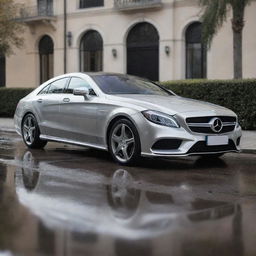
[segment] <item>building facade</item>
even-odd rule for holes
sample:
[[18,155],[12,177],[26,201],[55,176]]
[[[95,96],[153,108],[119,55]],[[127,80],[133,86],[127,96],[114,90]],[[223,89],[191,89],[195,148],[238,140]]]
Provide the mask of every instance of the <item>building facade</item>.
[[[20,18],[26,25],[24,36],[25,42],[23,48],[15,50],[15,54],[8,57],[0,57],[0,78],[2,86],[13,87],[35,87],[52,77],[66,72],[89,71],[99,71],[125,73],[137,75],[160,81],[194,78],[228,79],[233,77],[233,57],[231,19],[231,12],[225,24],[214,38],[210,51],[201,42],[201,23],[199,22],[200,8],[197,0],[75,0],[71,1],[57,0],[26,0],[20,12]],[[254,61],[256,57],[256,32],[253,28],[256,8],[256,3],[252,3],[246,10],[246,21],[244,31],[243,54],[244,78],[251,78],[256,76]]]

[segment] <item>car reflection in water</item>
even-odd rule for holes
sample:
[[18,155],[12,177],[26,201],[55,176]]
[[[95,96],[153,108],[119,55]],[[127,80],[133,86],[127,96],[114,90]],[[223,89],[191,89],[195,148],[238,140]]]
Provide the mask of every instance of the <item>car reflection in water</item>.
[[166,253],[174,255],[190,255],[191,250],[199,255],[209,255],[209,246],[213,246],[220,253],[235,252],[231,255],[243,255],[242,230],[242,210],[239,204],[234,204],[197,198],[190,189],[182,184],[174,188],[172,193],[164,192],[169,190],[164,186],[143,182],[124,169],[118,169],[109,176],[103,174],[95,169],[86,170],[82,169],[70,169],[67,163],[50,161],[38,160],[36,156],[37,151],[26,151],[20,161],[21,167],[16,169],[16,192],[20,203],[39,219],[38,231],[42,247],[48,248],[53,256],[57,249],[55,243],[62,241],[58,246],[62,246],[68,255],[83,255],[84,251],[96,255],[103,252],[110,255],[148,255]]

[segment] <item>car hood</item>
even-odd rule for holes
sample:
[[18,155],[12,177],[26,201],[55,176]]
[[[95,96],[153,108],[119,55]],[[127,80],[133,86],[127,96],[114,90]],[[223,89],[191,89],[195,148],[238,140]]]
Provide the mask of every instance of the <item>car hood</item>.
[[128,94],[124,95],[118,95],[112,96],[112,99],[120,101],[120,104],[131,104],[138,107],[142,108],[142,110],[150,109],[151,110],[155,110],[167,113],[172,115],[179,114],[183,116],[192,116],[196,114],[213,115],[230,115],[235,116],[235,113],[232,111],[223,107],[213,104],[192,99],[185,98],[177,96],[171,96],[149,95],[143,95]]

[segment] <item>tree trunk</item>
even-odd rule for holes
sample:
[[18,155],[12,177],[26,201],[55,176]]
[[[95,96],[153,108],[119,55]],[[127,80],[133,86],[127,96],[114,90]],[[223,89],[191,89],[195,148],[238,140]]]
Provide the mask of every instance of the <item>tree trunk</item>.
[[234,73],[234,79],[242,79],[243,77],[242,57],[242,31],[238,32],[237,32],[233,30],[233,49]]
[[243,77],[242,55],[243,36],[244,20],[245,1],[243,0],[236,0],[238,1],[234,1],[232,6],[233,12],[232,26],[233,32],[233,47],[234,75],[234,79],[242,79]]

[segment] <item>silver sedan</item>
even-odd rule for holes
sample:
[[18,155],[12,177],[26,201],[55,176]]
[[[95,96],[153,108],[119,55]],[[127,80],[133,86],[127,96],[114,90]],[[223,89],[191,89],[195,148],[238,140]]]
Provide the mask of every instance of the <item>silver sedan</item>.
[[148,80],[127,75],[106,73],[72,73],[56,77],[44,83],[19,102],[14,117],[16,130],[23,138],[26,145],[31,148],[43,148],[48,141],[54,141],[96,148],[109,151],[114,160],[122,164],[132,164],[141,156],[158,157],[198,155],[217,157],[228,152],[238,152],[242,133],[235,113],[223,107],[190,99],[180,97],[156,84]]

